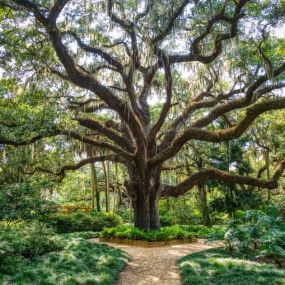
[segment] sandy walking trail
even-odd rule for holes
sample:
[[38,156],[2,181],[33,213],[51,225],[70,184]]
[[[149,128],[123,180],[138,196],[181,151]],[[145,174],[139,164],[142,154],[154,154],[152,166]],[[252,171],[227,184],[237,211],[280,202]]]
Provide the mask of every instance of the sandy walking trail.
[[[182,257],[191,253],[208,249],[213,248],[213,246],[207,245],[201,239],[196,242],[187,244],[173,245],[158,247],[147,248],[143,247],[126,245],[114,243],[105,243],[111,246],[118,248],[128,253],[130,260],[124,270],[120,274],[117,285],[181,285],[177,261]],[[99,239],[93,239],[92,242],[99,242]]]

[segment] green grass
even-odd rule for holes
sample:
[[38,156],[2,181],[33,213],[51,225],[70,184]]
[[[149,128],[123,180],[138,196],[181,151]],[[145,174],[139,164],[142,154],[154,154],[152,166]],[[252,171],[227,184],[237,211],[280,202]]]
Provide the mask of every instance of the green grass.
[[285,270],[279,269],[273,265],[265,264],[260,263],[244,259],[241,257],[232,257],[222,249],[214,249],[192,254],[184,257],[179,260],[179,264],[182,277],[182,285],[259,285],[285,285]]
[[100,244],[94,244],[87,241],[82,238],[65,235],[61,237],[65,240],[65,249],[59,252],[52,252],[35,259],[27,261],[18,268],[15,274],[11,275],[0,275],[0,284],[15,285],[109,285],[113,284],[117,278],[119,273],[124,267],[128,259],[127,255],[120,250]]

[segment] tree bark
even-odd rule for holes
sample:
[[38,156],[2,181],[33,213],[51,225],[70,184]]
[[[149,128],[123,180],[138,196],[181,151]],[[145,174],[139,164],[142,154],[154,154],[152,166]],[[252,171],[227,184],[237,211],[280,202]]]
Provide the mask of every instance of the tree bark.
[[207,197],[207,193],[204,184],[200,184],[198,185],[199,193],[199,197],[201,210],[203,222],[204,225],[207,226],[211,224],[211,220],[210,217],[208,204]]
[[95,199],[96,201],[96,207],[98,212],[102,211],[101,210],[100,203],[100,195],[98,189],[97,175],[96,170],[94,163],[92,163],[90,164],[91,168],[91,174],[92,192],[92,203],[91,207],[94,212],[95,208]]
[[[268,181],[270,178],[270,161],[269,152],[269,148],[267,148],[265,152],[266,169],[267,177]],[[269,188],[268,190],[267,197],[269,203],[271,199],[271,191]]]
[[104,172],[105,188],[105,198],[106,212],[109,212],[110,211],[109,194],[109,161],[105,161],[107,162],[102,162]]
[[135,227],[147,230],[155,230],[160,228],[159,213],[158,203],[159,201],[154,195],[150,195],[147,197],[140,196],[132,203],[134,203],[133,208],[134,206],[134,223]]
[[155,169],[145,173],[147,175],[138,175],[138,172],[133,172],[133,174],[127,187],[129,193],[132,200],[133,207],[134,213],[134,225],[139,228],[147,230],[154,230],[160,228],[159,213],[159,201],[160,179],[160,169]]

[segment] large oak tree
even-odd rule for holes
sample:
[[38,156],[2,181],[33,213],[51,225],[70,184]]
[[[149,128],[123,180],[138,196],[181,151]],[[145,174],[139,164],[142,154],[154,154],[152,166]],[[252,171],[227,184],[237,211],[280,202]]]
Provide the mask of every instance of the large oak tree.
[[[178,196],[209,180],[214,180],[270,188],[275,188],[285,166],[285,160],[279,162],[270,180],[238,175],[213,168],[198,169],[179,185],[163,185],[160,178],[164,166],[171,164],[171,160],[180,152],[189,141],[196,142],[219,143],[239,138],[254,122],[256,118],[265,112],[285,108],[285,98],[275,91],[285,87],[283,74],[285,70],[284,41],[275,38],[271,31],[283,21],[285,3],[277,1],[223,0],[219,1],[181,0],[138,1],[122,0],[87,0],[83,1],[67,0],[0,0],[1,37],[1,65],[6,86],[1,90],[2,100],[17,98],[17,93],[24,89],[32,90],[31,98],[41,90],[39,97],[45,107],[56,106],[57,111],[49,119],[43,118],[33,127],[33,116],[26,115],[24,120],[17,121],[13,116],[6,115],[1,117],[0,144],[27,145],[48,137],[63,137],[67,139],[80,141],[94,149],[91,156],[75,164],[65,165],[52,173],[63,176],[66,171],[78,169],[85,164],[108,160],[122,163],[128,169],[124,185],[133,201],[135,217],[135,226],[146,229],[155,229],[159,227],[158,203],[159,197]],[[17,92],[7,88],[8,76],[16,80]],[[69,123],[64,124],[60,115]],[[222,127],[217,121],[225,121]]]

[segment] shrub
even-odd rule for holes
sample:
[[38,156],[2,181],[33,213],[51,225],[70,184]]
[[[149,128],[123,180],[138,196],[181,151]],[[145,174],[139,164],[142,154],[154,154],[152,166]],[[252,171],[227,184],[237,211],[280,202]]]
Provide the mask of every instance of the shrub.
[[177,225],[176,226],[164,227],[158,230],[151,230],[147,231],[139,229],[129,225],[121,225],[111,228],[106,228],[102,231],[101,236],[108,238],[120,238],[134,240],[157,241],[164,241],[178,239],[190,239],[193,237],[192,233],[187,232],[186,230],[181,227]]
[[216,235],[218,234],[223,235],[224,231],[222,226],[218,225],[214,225],[210,227],[209,226],[199,225],[188,225],[186,226],[180,226],[182,227],[189,232],[191,232],[194,237],[203,238],[207,238],[214,234]]
[[160,222],[161,226],[169,226],[173,225],[173,220],[170,215],[169,215],[165,213],[166,214],[161,214],[160,217]]
[[0,232],[0,272],[11,272],[20,267],[26,258],[34,258],[36,257],[52,251],[57,251],[63,248],[63,244],[58,238],[54,236],[51,229],[37,223],[31,223],[27,224],[22,224],[12,227],[7,228],[1,227]]
[[5,184],[0,186],[0,220],[9,222],[18,221],[23,219],[28,220],[42,219],[47,215],[54,213],[58,210],[58,206],[54,203],[43,198],[41,194],[41,186],[31,182],[22,182],[24,183]]
[[269,257],[274,259],[281,258],[285,258],[285,233],[282,229],[282,223],[280,223],[276,217],[268,215],[262,211],[255,210],[244,211],[244,215],[238,220],[232,220],[228,223],[223,236],[216,236],[212,237],[212,240],[223,240],[225,245],[226,250],[232,253],[235,252],[249,255],[260,258]]
[[116,215],[117,214],[121,217],[122,217],[124,223],[132,223],[133,221],[133,214],[129,207],[127,207],[124,205],[120,205],[118,210],[116,211]]
[[118,225],[122,222],[122,218],[116,214],[100,212],[94,212],[92,213],[75,213],[68,215],[59,214],[51,215],[48,220],[48,223],[54,227],[58,233],[65,233],[85,231],[96,231],[94,232],[102,231],[104,227],[113,227]]

